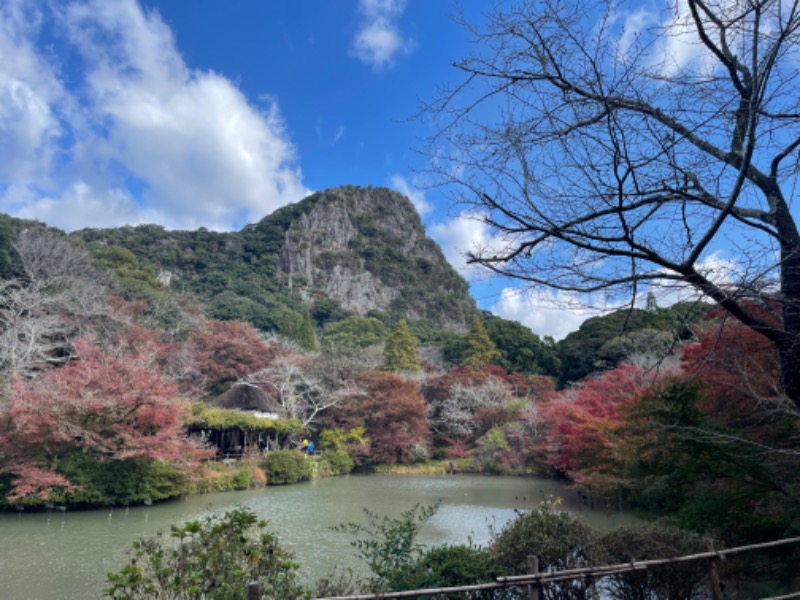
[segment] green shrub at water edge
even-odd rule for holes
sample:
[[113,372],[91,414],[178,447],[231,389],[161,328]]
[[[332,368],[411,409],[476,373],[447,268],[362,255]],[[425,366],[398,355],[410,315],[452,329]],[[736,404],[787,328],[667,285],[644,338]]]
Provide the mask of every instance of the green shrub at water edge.
[[330,467],[332,475],[342,475],[350,473],[354,467],[354,462],[348,454],[342,450],[327,450],[322,453],[322,458]]
[[263,463],[264,468],[267,472],[269,485],[277,485],[292,484],[311,479],[312,475],[311,459],[303,453],[293,450],[279,450],[267,453]]
[[264,484],[253,480],[253,463],[243,461],[231,466],[220,463],[207,463],[197,472],[193,493],[207,493],[249,489]]
[[[488,551],[472,546],[455,545],[451,546],[436,546],[426,551],[413,566],[407,569],[398,589],[414,589],[452,587],[495,582],[497,577],[509,574],[508,570],[500,566]],[[497,600],[516,597],[517,590],[510,589],[506,590],[489,590],[447,594],[446,599],[451,600]]]
[[266,529],[267,523],[259,520],[254,513],[246,509],[237,509],[218,517],[212,517],[203,521],[186,522],[183,527],[173,527],[172,540],[161,538],[146,538],[134,543],[129,563],[118,572],[108,574],[109,587],[105,596],[117,600],[151,600],[155,598],[221,600],[246,600],[248,596],[248,582],[257,581],[263,598],[278,598],[285,600],[304,598],[305,593],[297,581],[297,566],[288,553],[280,548],[274,535]]
[[176,497],[191,491],[191,485],[185,472],[167,463],[160,461],[137,459],[113,460],[99,461],[91,455],[80,452],[75,452],[64,457],[59,461],[58,472],[68,478],[76,487],[69,495],[60,490],[52,492],[46,500],[35,498],[26,499],[24,504],[43,505],[47,502],[76,505],[91,506],[136,503],[140,503],[146,500],[162,500]]

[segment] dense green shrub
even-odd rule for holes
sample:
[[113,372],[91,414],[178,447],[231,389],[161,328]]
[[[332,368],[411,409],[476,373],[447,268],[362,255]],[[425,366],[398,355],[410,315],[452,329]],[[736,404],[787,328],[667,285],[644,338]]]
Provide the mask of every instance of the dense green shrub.
[[[498,533],[494,535],[489,549],[498,564],[516,574],[528,573],[526,558],[533,555],[538,558],[540,571],[561,570],[586,566],[591,563],[590,550],[596,536],[593,530],[579,518],[557,509],[558,501],[544,502],[529,512],[521,513]],[[542,588],[542,600],[577,600],[595,598],[591,584],[581,579],[568,582],[550,584]]]
[[198,472],[194,486],[194,491],[198,493],[207,493],[238,490],[244,490],[257,486],[253,479],[253,464],[243,463],[231,466],[220,463],[208,463]]
[[312,467],[309,459],[305,454],[298,451],[290,450],[280,450],[267,453],[263,465],[268,475],[268,480],[270,485],[278,485],[291,484],[311,479],[312,473]]
[[[598,540],[592,553],[599,564],[612,564],[693,554],[705,551],[704,541],[697,535],[683,530],[653,525],[642,525],[615,530],[604,535]],[[640,571],[615,574],[605,579],[603,586],[615,600],[689,600],[703,596],[699,588],[705,579],[708,571],[704,561],[690,561],[668,565],[657,566]]]
[[343,450],[325,450],[322,455],[322,459],[330,465],[331,473],[334,475],[343,475],[351,472],[354,467],[354,462],[350,456]]
[[373,317],[354,315],[345,319],[327,324],[323,333],[323,342],[327,347],[342,348],[363,348],[383,342],[388,335],[388,331],[384,323]]
[[[415,564],[408,570],[400,589],[415,589],[451,587],[484,583],[493,583],[497,577],[508,574],[507,570],[500,566],[488,551],[471,546],[455,545],[434,547],[424,553]],[[445,598],[449,600],[496,600],[513,596],[515,590],[487,590],[482,592],[460,593],[433,596],[432,598]]]
[[248,582],[255,581],[259,582],[263,598],[278,598],[288,600],[305,597],[296,577],[297,565],[292,562],[290,555],[279,547],[273,534],[266,530],[266,522],[259,521],[253,512],[242,508],[205,521],[186,522],[183,527],[173,527],[172,537],[179,541],[177,545],[160,537],[135,541],[129,563],[118,572],[108,574],[109,587],[106,591],[106,596],[118,600],[148,600],[153,598],[223,600],[245,600],[248,596]]
[[236,471],[233,479],[234,489],[239,490],[245,490],[250,488],[253,484],[253,480],[251,474],[251,470],[248,468],[243,468]]
[[187,473],[169,464],[159,461],[135,459],[96,461],[96,457],[80,452],[74,452],[61,459],[58,466],[58,472],[66,477],[76,485],[69,496],[60,491],[53,492],[47,500],[33,498],[27,503],[40,504],[47,502],[88,506],[140,503],[146,500],[161,500],[175,497],[192,491]]

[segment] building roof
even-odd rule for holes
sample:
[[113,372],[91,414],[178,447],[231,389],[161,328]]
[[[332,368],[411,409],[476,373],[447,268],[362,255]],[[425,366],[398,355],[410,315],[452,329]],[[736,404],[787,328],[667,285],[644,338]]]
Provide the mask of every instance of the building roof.
[[269,413],[280,414],[282,411],[282,406],[256,385],[245,383],[234,383],[228,390],[211,401],[211,405],[227,409],[236,409],[246,411],[256,411],[264,413]]

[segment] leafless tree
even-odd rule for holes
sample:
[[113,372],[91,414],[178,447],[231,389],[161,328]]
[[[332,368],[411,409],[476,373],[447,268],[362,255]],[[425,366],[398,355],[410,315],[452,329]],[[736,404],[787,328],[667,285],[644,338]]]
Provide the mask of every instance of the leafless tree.
[[334,381],[326,371],[336,366],[326,365],[324,359],[318,355],[306,355],[298,351],[289,351],[280,355],[267,367],[244,377],[240,381],[255,385],[272,395],[282,407],[285,417],[299,420],[305,429],[316,426],[320,414],[343,403],[349,397],[360,392],[351,377],[344,377]]
[[434,401],[428,404],[429,421],[432,427],[436,432],[457,437],[467,436],[475,432],[480,425],[474,418],[477,411],[483,408],[495,408],[504,405],[511,397],[511,391],[505,383],[495,378],[491,378],[483,383],[472,385],[465,385],[457,384],[453,386],[448,396],[440,401]]
[[108,314],[104,278],[94,267],[88,253],[74,245],[45,231],[31,230],[22,232],[12,247],[15,255],[16,277],[0,281],[0,369],[12,374],[16,373],[31,375],[48,366],[65,362],[72,354],[70,339],[79,332],[81,325],[93,317]]
[[[800,238],[791,203],[797,178],[800,143],[800,0],[669,0],[661,12],[647,13],[647,6],[623,1],[530,0],[512,8],[503,3],[480,29],[471,28],[477,53],[455,64],[464,74],[463,83],[430,103],[423,113],[436,119],[438,134],[429,141],[433,168],[459,199],[471,203],[497,234],[497,242],[470,254],[470,260],[503,275],[577,294],[591,293],[613,301],[628,300],[658,284],[690,287],[718,303],[744,324],[767,337],[780,353],[783,390],[798,406],[800,402]],[[734,255],[733,267],[721,272],[714,254],[723,250]],[[762,315],[768,306],[777,306],[773,319]]]

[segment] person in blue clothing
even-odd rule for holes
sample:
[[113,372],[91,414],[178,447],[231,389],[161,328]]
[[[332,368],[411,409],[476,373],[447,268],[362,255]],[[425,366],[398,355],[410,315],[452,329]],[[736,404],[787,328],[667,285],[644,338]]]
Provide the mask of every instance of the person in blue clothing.
[[315,445],[313,441],[312,441],[308,443],[307,449],[308,455],[313,455]]

